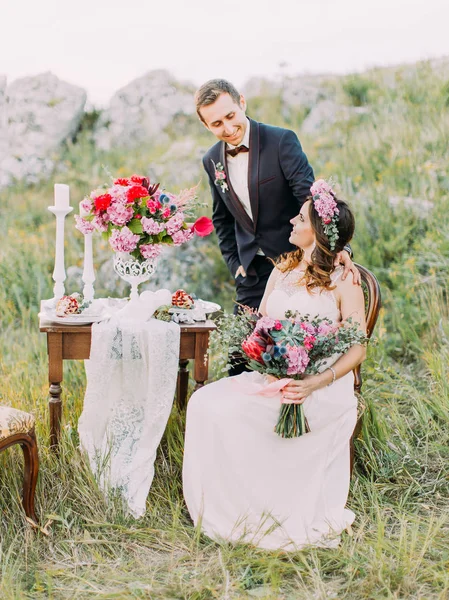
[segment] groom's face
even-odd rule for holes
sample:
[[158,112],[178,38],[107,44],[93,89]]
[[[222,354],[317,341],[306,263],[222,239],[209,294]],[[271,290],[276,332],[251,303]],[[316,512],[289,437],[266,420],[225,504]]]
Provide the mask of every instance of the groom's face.
[[222,93],[213,104],[201,107],[200,112],[205,125],[217,138],[234,146],[239,145],[242,141],[245,134],[248,122],[245,112],[246,108],[246,103],[242,94],[240,97],[240,104],[237,104],[228,93]]

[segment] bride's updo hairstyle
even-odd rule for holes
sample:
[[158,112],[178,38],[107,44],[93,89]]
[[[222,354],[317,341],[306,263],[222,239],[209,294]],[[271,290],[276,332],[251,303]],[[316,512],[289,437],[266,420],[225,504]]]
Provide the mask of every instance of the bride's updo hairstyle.
[[[308,289],[322,287],[326,289],[334,289],[330,277],[335,268],[334,261],[337,254],[343,250],[345,245],[349,243],[354,233],[355,225],[354,215],[346,202],[334,197],[339,212],[336,221],[338,237],[335,242],[335,246],[332,251],[329,239],[324,230],[323,222],[314,205],[313,199],[310,195],[306,200],[310,200],[309,209],[309,217],[316,239],[316,244],[311,256],[311,263],[298,283],[305,284]],[[283,273],[293,269],[300,264],[303,257],[303,250],[299,248],[281,256],[275,266]]]

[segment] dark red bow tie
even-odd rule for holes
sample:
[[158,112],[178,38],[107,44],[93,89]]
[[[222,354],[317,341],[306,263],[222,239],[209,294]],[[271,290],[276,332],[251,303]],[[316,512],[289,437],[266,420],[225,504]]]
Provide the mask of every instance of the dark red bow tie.
[[235,147],[236,148],[226,150],[227,154],[233,157],[234,157],[241,152],[249,152],[249,148],[244,145],[242,145]]

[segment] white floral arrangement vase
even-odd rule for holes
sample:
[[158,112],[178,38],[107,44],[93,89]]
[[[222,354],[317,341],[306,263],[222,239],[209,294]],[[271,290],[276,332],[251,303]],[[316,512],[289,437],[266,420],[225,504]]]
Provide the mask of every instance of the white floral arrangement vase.
[[149,280],[156,270],[157,264],[157,258],[139,260],[135,258],[130,254],[125,252],[116,252],[114,255],[114,271],[131,286],[130,301],[137,300],[139,297],[138,288],[139,284]]

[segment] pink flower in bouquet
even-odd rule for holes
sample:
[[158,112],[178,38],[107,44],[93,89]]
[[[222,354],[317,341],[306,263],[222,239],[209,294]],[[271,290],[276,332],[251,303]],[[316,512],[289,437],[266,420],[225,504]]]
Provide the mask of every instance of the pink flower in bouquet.
[[95,216],[92,222],[93,223],[96,230],[100,232],[106,232],[108,229],[109,216],[107,213],[103,213],[105,214]]
[[314,346],[316,341],[316,339],[313,335],[309,335],[305,337],[304,341],[304,345],[307,350],[311,350]]
[[161,253],[163,249],[162,244],[148,244],[146,245],[141,245],[140,247],[140,251],[142,255],[145,259],[150,259],[157,258]]
[[197,219],[193,225],[193,229],[199,237],[205,237],[211,234],[214,229],[214,224],[213,226],[212,220],[204,216]]
[[86,220],[78,215],[75,215],[76,227],[78,230],[84,234],[88,234],[94,232],[95,228],[92,222]]
[[334,326],[330,323],[329,323],[324,322],[319,325],[317,330],[317,334],[321,336],[325,336],[329,334],[334,328]]
[[184,215],[182,212],[178,212],[166,222],[166,227],[168,235],[172,235],[176,232],[180,230],[184,222]]
[[168,219],[170,217],[171,213],[171,212],[170,208],[167,208],[163,211],[162,216],[164,219]]
[[96,197],[94,201],[95,206],[96,210],[106,210],[109,206],[111,203],[112,199],[111,194],[107,193]]
[[144,232],[150,235],[156,235],[162,232],[165,228],[165,224],[157,222],[154,218],[143,217],[141,221]]
[[306,350],[301,346],[295,346],[287,345],[287,357],[288,363],[287,374],[290,375],[303,374],[310,360]]
[[162,204],[157,200],[153,200],[151,199],[147,201],[147,206],[151,214],[155,214],[162,206]]
[[263,333],[267,333],[270,329],[275,328],[276,322],[276,320],[269,317],[261,317],[257,322],[255,329],[255,331],[262,331]]
[[141,185],[134,185],[128,189],[127,192],[127,201],[131,203],[138,199],[145,197],[149,195],[148,190],[147,188],[146,188]]
[[315,328],[312,324],[304,322],[301,322],[300,324],[300,328],[306,332],[311,335],[315,334]]
[[127,194],[128,186],[114,185],[108,189],[108,193],[112,196],[112,202],[118,202],[124,205],[128,204]]
[[132,207],[124,205],[118,202],[114,202],[108,207],[107,212],[110,222],[116,225],[124,225],[130,221],[133,217],[134,212]]
[[131,252],[135,250],[140,239],[140,235],[132,233],[129,228],[125,226],[120,230],[114,229],[109,240],[110,244],[113,249],[118,252]]
[[281,322],[278,320],[277,320],[274,326],[274,329],[278,331],[280,331],[282,328],[283,327]]
[[87,213],[92,211],[93,205],[92,199],[88,197],[87,197],[83,199],[80,204],[80,208]]
[[252,359],[261,364],[265,364],[262,358],[265,348],[265,343],[263,339],[259,336],[253,333],[247,339],[243,341],[241,345],[242,349],[249,358]]
[[180,230],[171,235],[173,242],[175,246],[179,246],[188,241],[192,238],[194,234],[193,229],[189,228],[191,229],[181,230]]

